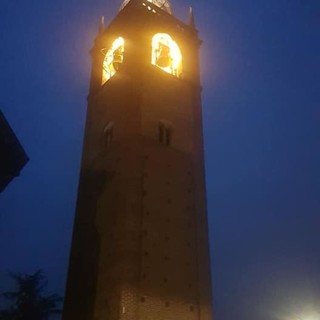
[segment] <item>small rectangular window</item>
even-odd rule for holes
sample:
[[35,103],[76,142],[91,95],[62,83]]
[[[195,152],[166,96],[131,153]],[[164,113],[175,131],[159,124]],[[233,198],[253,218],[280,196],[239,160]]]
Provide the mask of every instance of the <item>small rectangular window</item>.
[[103,143],[105,147],[108,147],[111,143],[113,139],[113,132],[114,126],[113,122],[108,122],[105,126],[103,132]]
[[161,120],[160,119],[158,128],[159,132],[159,143],[168,146],[170,146],[172,141],[172,125],[169,121],[165,120]]

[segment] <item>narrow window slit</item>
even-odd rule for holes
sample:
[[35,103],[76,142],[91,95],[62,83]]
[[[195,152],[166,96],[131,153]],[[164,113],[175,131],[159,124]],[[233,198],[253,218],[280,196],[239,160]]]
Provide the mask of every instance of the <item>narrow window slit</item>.
[[105,126],[103,130],[103,142],[105,147],[109,147],[113,140],[114,130],[114,123],[112,122],[108,122]]
[[159,123],[158,127],[159,133],[159,143],[166,146],[170,146],[172,142],[172,125],[169,121],[165,120],[160,120]]

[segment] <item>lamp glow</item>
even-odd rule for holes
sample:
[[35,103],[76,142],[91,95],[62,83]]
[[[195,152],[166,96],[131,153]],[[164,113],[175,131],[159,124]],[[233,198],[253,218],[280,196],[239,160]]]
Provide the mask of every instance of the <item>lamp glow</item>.
[[159,33],[153,36],[152,43],[152,64],[155,65],[166,72],[178,77],[181,75],[182,65],[182,57],[181,52],[176,42],[167,34]]

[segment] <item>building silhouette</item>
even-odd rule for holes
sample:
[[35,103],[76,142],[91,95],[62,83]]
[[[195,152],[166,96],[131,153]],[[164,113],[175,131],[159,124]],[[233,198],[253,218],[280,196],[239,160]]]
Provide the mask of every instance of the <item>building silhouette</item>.
[[191,8],[188,24],[181,22],[173,14],[170,4],[164,0],[126,0],[117,15],[106,29],[102,20],[92,51],[92,70],[77,204],[63,316],[64,320],[104,319],[109,320],[123,319],[138,320],[212,320],[212,301],[205,191],[201,104],[201,91],[198,54],[200,43]]
[[11,127],[4,115],[0,109],[0,192],[2,192],[15,177],[19,176],[21,171],[26,164],[29,160],[29,159],[23,148]]

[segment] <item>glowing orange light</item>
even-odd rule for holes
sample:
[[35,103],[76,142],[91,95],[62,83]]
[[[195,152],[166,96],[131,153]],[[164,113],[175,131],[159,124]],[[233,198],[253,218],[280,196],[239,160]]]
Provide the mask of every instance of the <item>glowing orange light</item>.
[[119,66],[123,61],[124,44],[124,40],[121,36],[113,42],[112,46],[107,52],[104,59],[103,64],[102,84],[103,84],[111,78],[117,71],[119,67]]
[[152,42],[152,64],[155,65],[166,72],[178,77],[181,75],[182,67],[182,57],[181,52],[176,42],[167,34],[162,33],[158,33],[153,37]]

